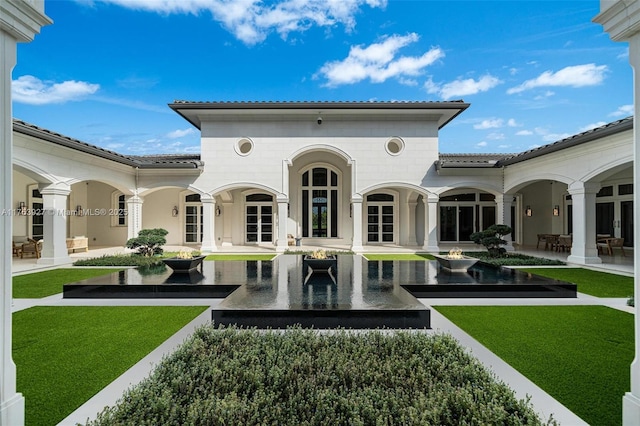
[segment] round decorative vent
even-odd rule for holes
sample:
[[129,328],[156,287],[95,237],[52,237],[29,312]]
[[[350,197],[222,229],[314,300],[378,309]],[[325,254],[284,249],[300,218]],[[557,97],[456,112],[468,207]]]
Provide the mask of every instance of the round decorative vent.
[[238,155],[245,156],[249,155],[253,150],[254,145],[252,141],[248,138],[243,138],[239,140],[238,140],[235,146],[235,150]]
[[404,142],[401,138],[397,137],[393,137],[386,142],[385,147],[386,150],[389,155],[393,155],[394,156],[398,155],[403,151],[405,146]]

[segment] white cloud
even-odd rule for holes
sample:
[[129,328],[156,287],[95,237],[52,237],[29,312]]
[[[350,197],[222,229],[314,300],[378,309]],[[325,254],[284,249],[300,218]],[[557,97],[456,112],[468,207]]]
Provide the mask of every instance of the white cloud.
[[617,110],[609,114],[609,116],[626,116],[633,115],[634,113],[634,105],[632,104],[627,104],[629,105],[624,105],[620,106]]
[[170,139],[174,139],[181,138],[188,135],[194,134],[195,132],[193,128],[189,128],[182,130],[178,129],[168,133],[166,137]]
[[99,84],[93,84],[85,82],[72,80],[57,83],[49,81],[43,81],[31,75],[24,75],[12,81],[12,97],[14,101],[22,103],[35,105],[56,104],[80,100],[97,92],[100,88]]
[[517,127],[522,126],[518,123],[517,123],[515,119],[509,119],[507,122],[507,126],[512,127]]
[[534,129],[534,130],[537,135],[541,136],[544,142],[555,142],[566,138],[572,135],[568,133],[551,133],[545,128],[538,127]]
[[502,119],[497,119],[494,118],[490,119],[486,119],[481,121],[480,123],[474,124],[473,128],[476,129],[480,130],[494,128],[498,128],[503,127],[504,120]]
[[579,133],[583,132],[603,126],[608,123],[601,121],[600,122],[592,123],[588,124],[584,126],[579,129]]
[[505,135],[503,133],[497,132],[493,132],[487,135],[487,139],[492,140],[503,140],[505,139]]
[[262,42],[273,30],[285,38],[292,32],[303,32],[315,25],[321,27],[331,27],[337,24],[342,24],[349,31],[355,27],[355,16],[364,5],[374,8],[384,8],[388,0],[283,0],[276,2],[264,2],[259,0],[107,0],[100,1],[115,4],[122,7],[167,15],[172,14],[187,14],[198,15],[203,12],[208,12],[232,34],[246,44],[251,45]]
[[535,134],[532,131],[528,130],[523,130],[516,132],[516,135],[519,136],[529,136]]
[[478,147],[486,147],[488,145],[487,142],[483,141],[481,142],[480,142],[477,144],[475,145]]
[[439,84],[435,83],[430,79],[426,82],[424,86],[428,93],[438,94],[445,100],[454,97],[472,95],[489,90],[503,82],[497,78],[487,74],[476,81],[472,78],[466,79],[460,79],[444,84]]
[[348,56],[344,60],[325,63],[318,73],[327,79],[327,86],[333,87],[345,84],[353,84],[368,79],[376,84],[394,77],[400,78],[419,75],[425,68],[444,56],[444,52],[439,47],[434,47],[420,56],[406,56],[396,57],[399,50],[409,44],[417,41],[420,37],[415,33],[411,33],[405,36],[393,35],[385,37],[381,42],[372,44],[366,47],[358,46],[352,46]]
[[602,82],[608,69],[606,65],[596,65],[591,63],[588,64],[566,67],[556,72],[546,71],[537,77],[526,81],[520,85],[507,90],[507,94],[514,94],[539,87],[545,87],[566,86],[575,88],[596,85]]
[[534,97],[534,100],[542,100],[544,99],[555,95],[555,92],[548,90],[543,94],[539,95],[538,95]]

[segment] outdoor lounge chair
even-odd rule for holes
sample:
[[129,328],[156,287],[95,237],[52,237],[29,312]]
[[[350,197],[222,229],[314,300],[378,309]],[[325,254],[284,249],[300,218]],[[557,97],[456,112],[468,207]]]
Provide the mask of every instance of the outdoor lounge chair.
[[25,254],[34,254],[38,260],[41,257],[42,241],[43,240],[37,241],[29,237],[28,242],[22,244],[22,247],[20,257],[23,258]]
[[597,243],[598,253],[603,253],[605,249],[607,254],[611,256],[613,255],[613,248],[620,248],[622,255],[626,257],[626,254],[623,246],[624,242],[624,238],[609,238],[605,240],[607,241]]

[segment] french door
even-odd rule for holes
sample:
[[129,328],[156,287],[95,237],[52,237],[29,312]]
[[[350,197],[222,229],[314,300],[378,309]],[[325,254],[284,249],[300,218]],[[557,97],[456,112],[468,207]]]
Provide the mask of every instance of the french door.
[[186,243],[202,243],[203,227],[203,223],[202,216],[203,212],[201,204],[187,204],[185,207],[185,236],[184,238]]
[[273,242],[273,205],[259,204],[254,204],[252,205],[246,205],[246,212],[245,219],[246,227],[245,234],[247,243],[258,243]]
[[369,243],[394,242],[394,204],[368,204],[367,209],[367,239]]

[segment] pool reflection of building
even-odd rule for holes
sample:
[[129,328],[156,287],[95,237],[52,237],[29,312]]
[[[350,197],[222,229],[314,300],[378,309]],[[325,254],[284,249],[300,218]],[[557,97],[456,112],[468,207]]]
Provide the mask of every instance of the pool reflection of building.
[[170,270],[127,270],[102,277],[93,278],[65,286],[64,298],[109,297],[182,297],[225,298],[212,311],[212,319],[219,323],[264,327],[279,327],[296,324],[321,328],[342,326],[356,328],[382,327],[405,328],[429,327],[429,310],[415,297],[576,297],[575,285],[556,281],[510,269],[489,267],[477,264],[464,273],[452,272],[443,268],[435,261],[369,261],[358,255],[337,255],[337,266],[328,272],[314,273],[304,264],[302,255],[280,255],[272,261],[208,261],[190,274],[172,274]]

